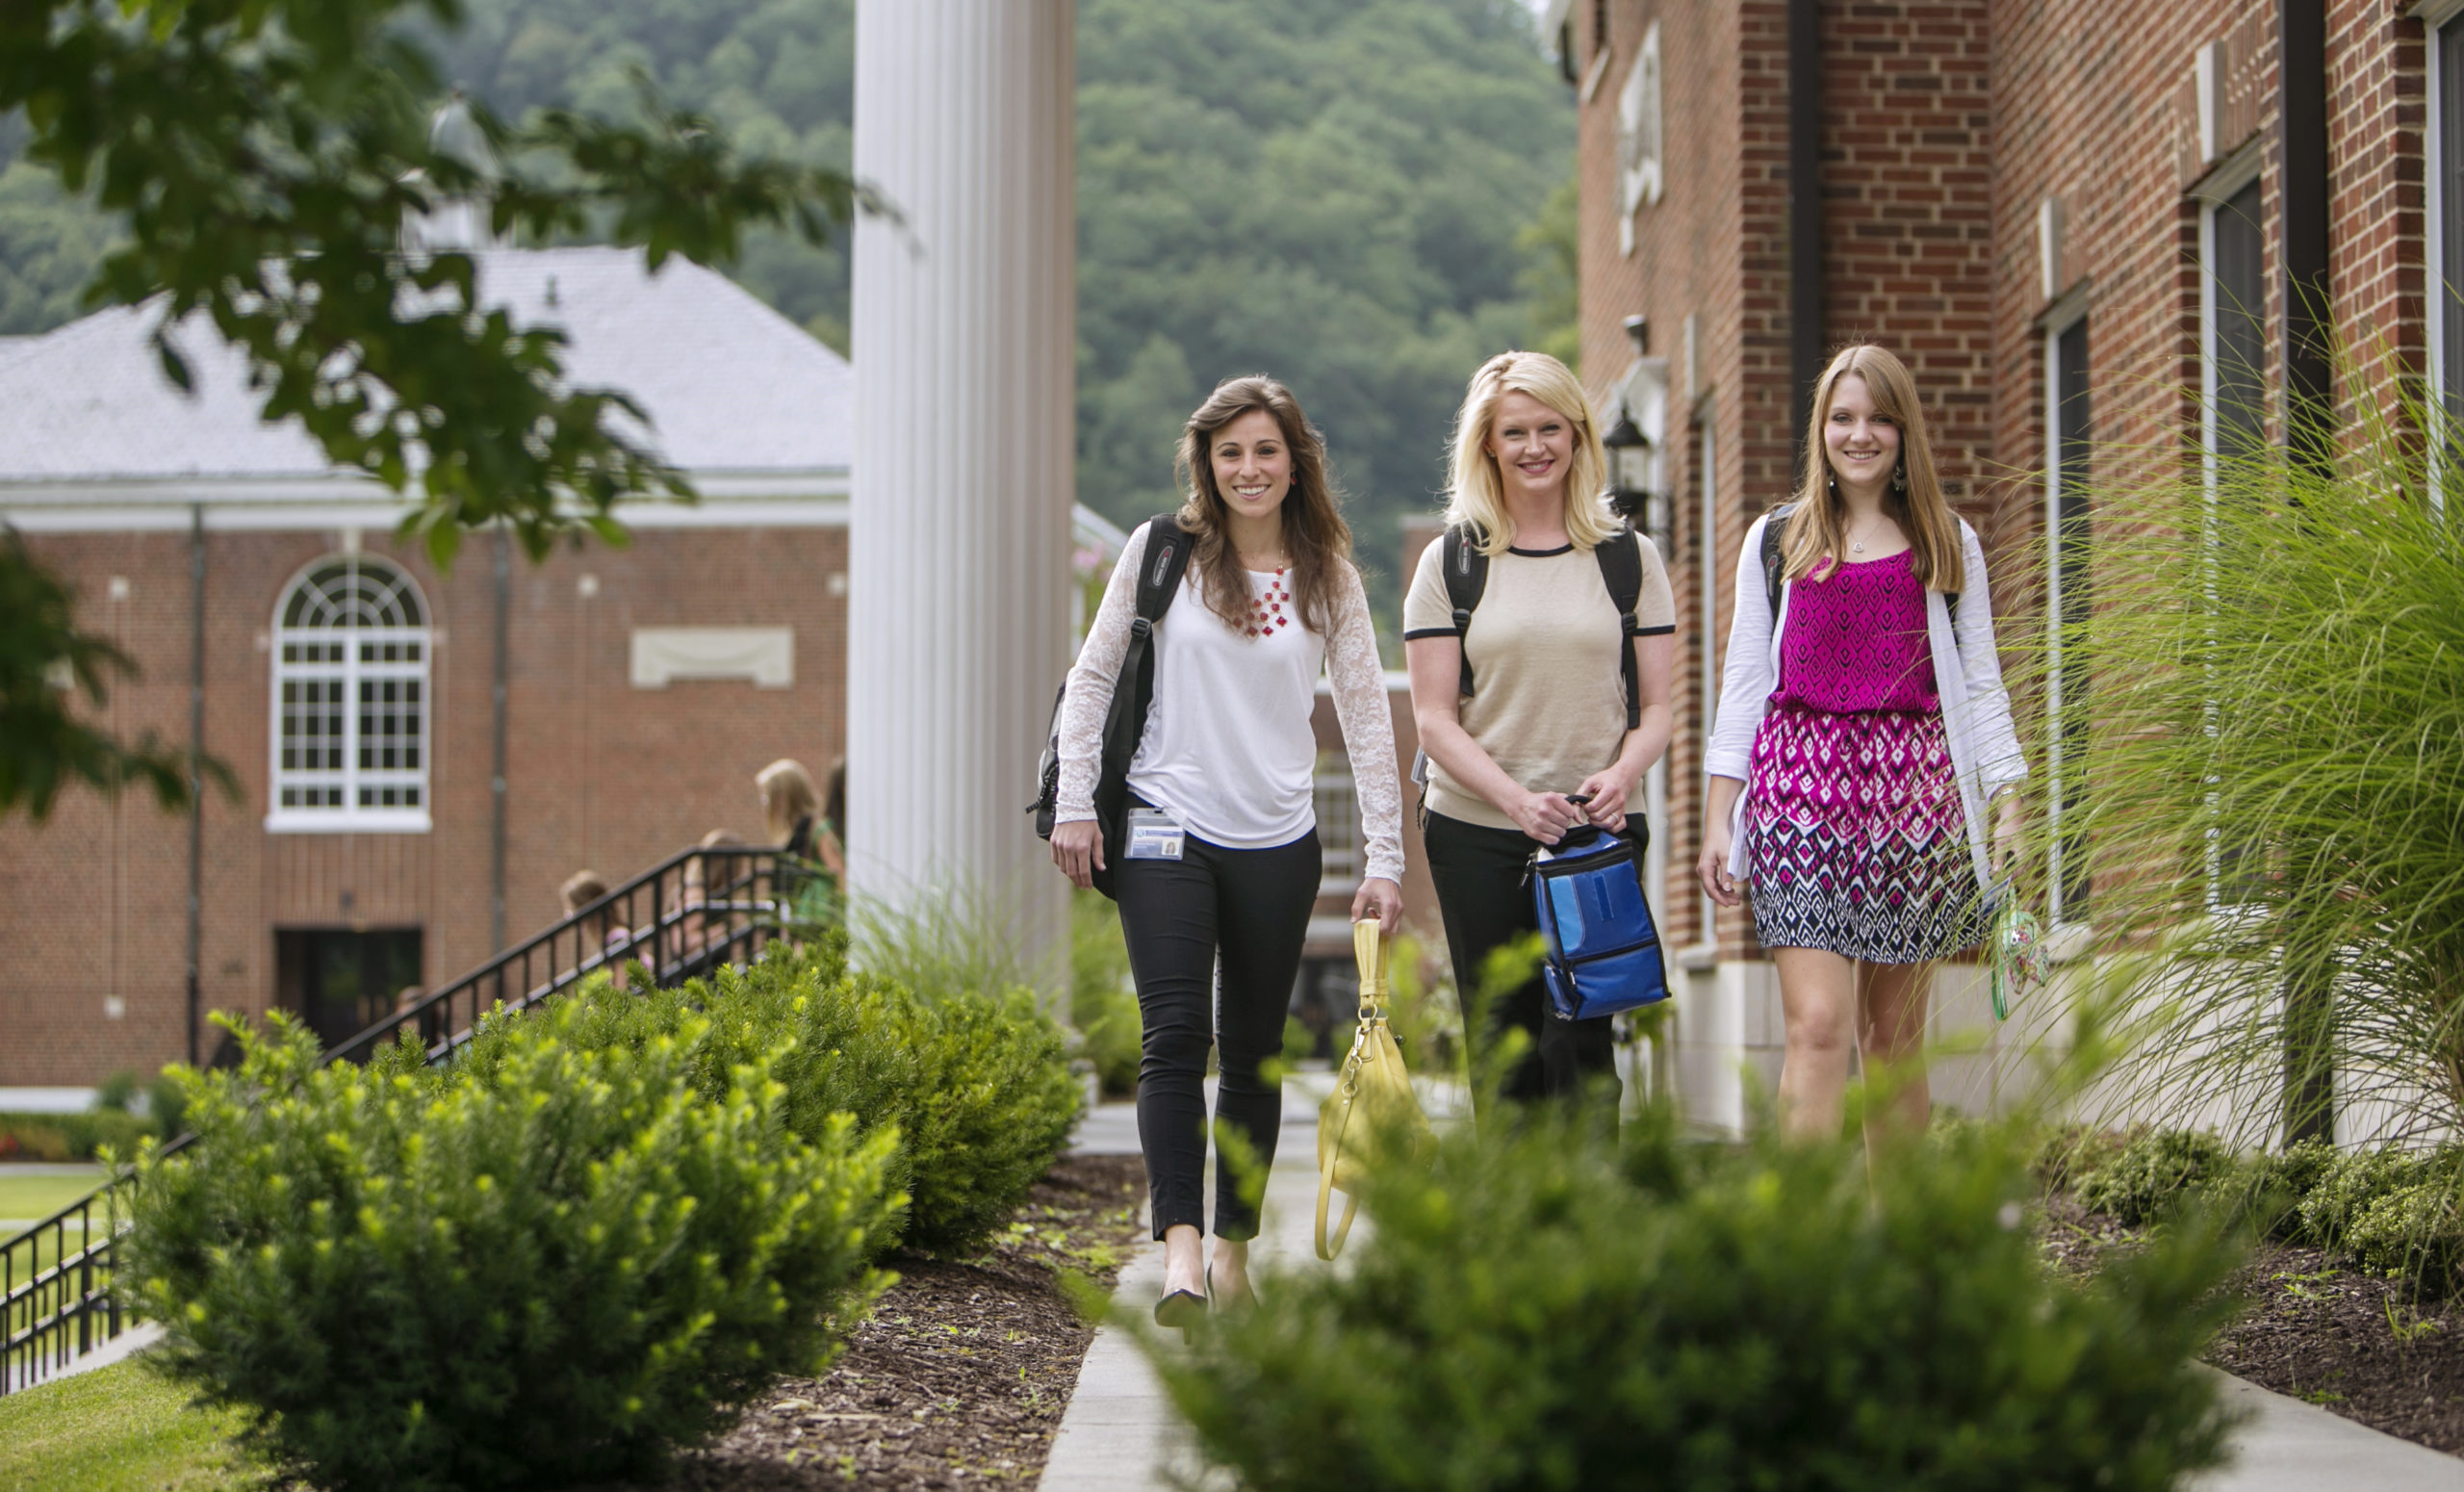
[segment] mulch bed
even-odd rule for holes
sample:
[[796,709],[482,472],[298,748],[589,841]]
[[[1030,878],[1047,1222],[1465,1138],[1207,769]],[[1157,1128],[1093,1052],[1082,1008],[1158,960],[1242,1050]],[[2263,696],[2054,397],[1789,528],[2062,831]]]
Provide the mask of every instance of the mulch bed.
[[1139,1221],[1146,1176],[1137,1156],[1071,1156],[1060,1160],[1033,1191],[1007,1237],[983,1258],[961,1263],[900,1255],[886,1262],[901,1277],[851,1338],[836,1365],[823,1377],[783,1380],[714,1446],[680,1459],[668,1485],[693,1492],[766,1492],[770,1489],[942,1489],[1038,1479],[1093,1332],[1065,1295],[1061,1274],[1076,1273],[1108,1290],[1146,1233]]
[[[2363,1425],[2451,1454],[2464,1454],[2464,1301],[2420,1300],[2400,1282],[2352,1270],[2318,1249],[2264,1242],[2231,1285],[2248,1302],[2244,1312],[2219,1334],[2206,1358],[2216,1366],[2276,1392],[2305,1400]],[[2089,1272],[2107,1251],[2132,1247],[2138,1234],[2108,1217],[2088,1213],[2066,1196],[2046,1200],[2045,1248],[2057,1266],[2074,1273]]]

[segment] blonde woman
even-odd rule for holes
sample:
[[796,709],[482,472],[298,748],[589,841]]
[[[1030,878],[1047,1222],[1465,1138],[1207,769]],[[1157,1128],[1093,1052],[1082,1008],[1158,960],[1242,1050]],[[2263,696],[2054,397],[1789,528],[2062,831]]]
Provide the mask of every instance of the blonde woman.
[[[1207,1116],[1203,1084],[1210,1047],[1220,1055],[1216,1120],[1238,1134],[1260,1168],[1272,1163],[1280,1128],[1282,1092],[1261,1068],[1276,1055],[1322,867],[1312,799],[1317,748],[1311,722],[1318,679],[1324,673],[1355,774],[1368,859],[1351,914],[1396,928],[1401,910],[1400,784],[1374,630],[1318,434],[1289,390],[1268,377],[1227,380],[1185,422],[1178,465],[1189,495],[1172,522],[1193,538],[1177,596],[1155,626],[1153,701],[1126,778],[1134,806],[1163,817],[1112,871],[1143,1023],[1137,1117],[1150,1185],[1153,1233],[1166,1245],[1165,1294],[1155,1309],[1159,1324],[1189,1327],[1214,1299],[1245,1299],[1247,1245],[1259,1229],[1258,1201],[1235,1157],[1218,1152],[1214,1257],[1201,1261]],[[1128,540],[1069,679],[1058,728],[1062,744],[1051,857],[1076,887],[1088,887],[1106,852],[1093,807],[1105,716],[1128,648],[1149,524]]]
[[[2020,829],[2018,788],[2026,774],[1998,666],[1989,589],[1979,538],[1945,503],[1912,374],[1887,349],[1861,344],[1840,351],[1816,382],[1802,481],[1791,504],[1748,528],[1735,579],[1735,610],[1708,754],[1708,813],[1698,870],[1706,891],[1724,907],[1740,903],[1740,882],[1751,882],[1756,934],[1778,966],[1785,1026],[1781,1115],[1789,1132],[1812,1138],[1838,1132],[1851,1049],[1878,1067],[1919,1058],[1934,961],[1978,944],[1986,932],[1993,866],[1985,828],[1991,813],[2005,859]],[[1931,1095],[1920,1069],[1896,1093],[1893,1128],[1922,1132]],[[1762,563],[1770,525],[1781,522],[1773,574]],[[1869,1147],[1885,1138],[1884,1126],[1868,1123]]]
[[[1645,831],[1637,786],[1669,741],[1674,605],[1661,558],[1649,539],[1628,529],[1605,506],[1605,456],[1588,399],[1568,368],[1549,355],[1516,350],[1490,359],[1473,377],[1455,427],[1447,538],[1424,551],[1405,601],[1405,637],[1416,724],[1429,762],[1423,834],[1467,1019],[1475,1011],[1489,952],[1538,928],[1526,874],[1532,854],[1584,822],[1641,840]],[[1613,1104],[1616,1089],[1609,1017],[1568,1022],[1552,1015],[1537,970],[1527,982],[1494,998],[1480,1043],[1512,1027],[1528,1033],[1529,1047],[1501,1087],[1505,1098],[1587,1094]],[[1476,605],[1464,608],[1463,571],[1486,567]],[[1620,608],[1618,574],[1633,599]]]
[[[771,840],[783,850],[778,885],[782,899],[794,906],[797,921],[815,924],[837,923],[842,912],[839,886],[844,873],[843,854],[834,821],[821,816],[821,803],[808,769],[792,759],[780,759],[756,776]],[[842,758],[832,766],[833,809],[843,813],[843,761]]]

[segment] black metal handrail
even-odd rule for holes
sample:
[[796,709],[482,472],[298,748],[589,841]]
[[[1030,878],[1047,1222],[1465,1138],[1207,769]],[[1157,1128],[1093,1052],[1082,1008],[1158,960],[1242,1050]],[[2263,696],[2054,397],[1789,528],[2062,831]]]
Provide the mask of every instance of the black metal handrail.
[[[459,978],[409,1002],[354,1036],[326,1049],[321,1061],[363,1061],[408,1029],[431,1065],[452,1060],[487,1011],[531,1009],[601,971],[629,980],[633,965],[663,988],[730,965],[749,962],[785,924],[804,871],[775,848],[740,846],[695,847],[679,853]],[[115,1245],[125,1219],[134,1168],[122,1168],[102,1186],[0,1245],[0,1396],[39,1381],[125,1330],[134,1321],[111,1288]],[[164,1145],[167,1155],[195,1141],[186,1132]]]

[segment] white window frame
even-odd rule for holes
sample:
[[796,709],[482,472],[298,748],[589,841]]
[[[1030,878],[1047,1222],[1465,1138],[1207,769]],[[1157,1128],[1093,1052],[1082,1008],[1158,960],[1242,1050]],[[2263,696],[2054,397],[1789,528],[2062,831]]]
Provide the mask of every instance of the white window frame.
[[[415,580],[398,565],[351,553],[325,556],[303,568],[283,587],[275,609],[270,653],[268,813],[263,826],[271,833],[428,833],[432,826],[431,775],[435,738],[434,630],[426,624],[432,614]],[[381,572],[391,590],[407,601],[418,625],[371,625],[364,614],[346,618],[342,625],[292,626],[285,622],[295,598],[338,565],[351,578]],[[342,733],[338,767],[307,767],[285,759],[286,684],[340,685]],[[408,738],[416,765],[389,768],[362,765],[361,685],[415,682],[417,725]],[[417,799],[416,805],[362,805],[361,796],[389,790]],[[339,791],[341,803],[312,806],[302,801],[312,789],[321,797]]]
[[1635,249],[1634,216],[1641,207],[1656,204],[1662,196],[1664,150],[1661,28],[1656,18],[1647,27],[1620,94],[1617,124],[1621,254],[1631,255]]

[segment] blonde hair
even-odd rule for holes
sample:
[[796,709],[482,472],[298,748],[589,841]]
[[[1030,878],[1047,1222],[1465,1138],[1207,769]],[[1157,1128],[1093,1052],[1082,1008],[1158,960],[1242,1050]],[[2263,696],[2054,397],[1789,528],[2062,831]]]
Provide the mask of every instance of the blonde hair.
[[1292,485],[1281,506],[1281,533],[1289,564],[1288,588],[1304,628],[1322,637],[1332,635],[1339,572],[1350,557],[1351,540],[1326,463],[1323,438],[1286,385],[1264,374],[1223,380],[1186,421],[1175,462],[1187,495],[1176,516],[1181,528],[1194,536],[1190,560],[1197,569],[1210,608],[1237,630],[1245,623],[1252,602],[1251,584],[1227,532],[1229,507],[1217,486],[1210,449],[1217,432],[1244,414],[1262,410],[1276,422],[1292,460]]
[[1450,527],[1468,527],[1478,535],[1480,552],[1494,558],[1513,544],[1513,526],[1504,504],[1502,476],[1488,447],[1500,402],[1508,391],[1523,393],[1549,406],[1575,425],[1575,443],[1565,487],[1565,525],[1570,541],[1587,551],[1619,531],[1620,524],[1607,507],[1604,493],[1607,463],[1596,419],[1580,383],[1563,363],[1547,353],[1516,350],[1491,357],[1473,376],[1457,419],[1451,449],[1451,476],[1445,520]]
[[773,842],[783,845],[791,837],[797,819],[815,814],[819,798],[807,769],[793,759],[781,759],[764,767],[757,776],[757,785],[763,796],[767,821]]
[[1960,526],[1942,493],[1913,377],[1899,358],[1876,344],[1855,344],[1840,349],[1816,381],[1806,440],[1804,471],[1782,539],[1783,579],[1795,579],[1834,566],[1843,546],[1845,502],[1833,482],[1824,432],[1838,381],[1854,375],[1863,382],[1877,413],[1892,421],[1901,433],[1901,454],[1892,484],[1884,494],[1884,511],[1901,525],[1911,544],[1915,578],[1928,589],[1956,594],[1964,588],[1964,546]]

